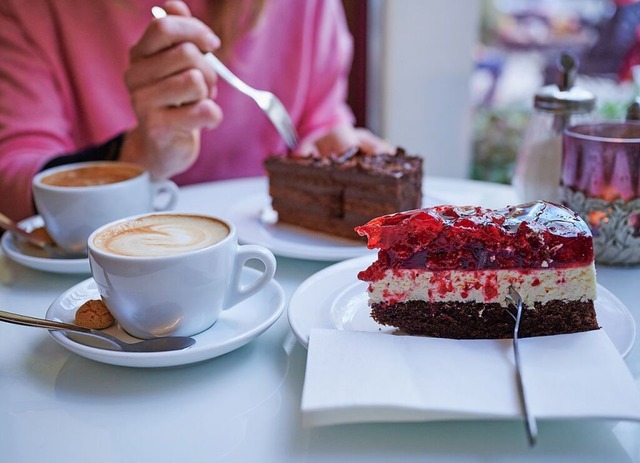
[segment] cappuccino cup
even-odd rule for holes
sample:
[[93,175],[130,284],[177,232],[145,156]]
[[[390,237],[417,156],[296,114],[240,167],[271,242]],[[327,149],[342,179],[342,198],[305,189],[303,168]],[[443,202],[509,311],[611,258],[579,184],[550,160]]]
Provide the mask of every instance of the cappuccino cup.
[[[262,288],[273,278],[276,268],[275,256],[265,247],[254,245],[238,245],[235,225],[219,218],[199,214],[164,212],[144,214],[119,220],[101,227],[92,233],[88,240],[89,260],[92,274],[101,297],[121,327],[133,336],[145,339],[162,336],[190,336],[206,330],[217,321],[222,311],[230,309]],[[265,269],[249,284],[241,284],[241,276],[249,259],[260,261]]]
[[38,212],[42,217],[47,231],[59,246],[69,252],[81,254],[86,253],[87,240],[92,231],[103,225],[118,219],[148,212],[172,209],[177,201],[178,187],[171,181],[152,182],[148,173],[142,167],[135,164],[115,161],[75,163],[44,170],[35,176],[32,183],[35,204]]

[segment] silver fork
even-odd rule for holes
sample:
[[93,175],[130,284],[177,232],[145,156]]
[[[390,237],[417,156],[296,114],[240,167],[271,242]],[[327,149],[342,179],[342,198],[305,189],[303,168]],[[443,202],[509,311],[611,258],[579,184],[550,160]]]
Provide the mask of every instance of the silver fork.
[[[514,319],[515,323],[513,334],[513,346],[519,395],[525,418],[526,429],[529,443],[532,448],[537,442],[537,424],[535,418],[529,409],[527,403],[522,375],[522,370],[519,349],[519,330],[522,314],[523,302],[521,296],[513,286],[509,286],[509,294],[506,299],[510,307],[506,309],[509,314]],[[516,313],[513,313],[509,308],[514,308]]]
[[[205,54],[205,58],[213,67],[217,74],[232,86],[254,100],[267,116],[290,149],[294,149],[298,143],[298,136],[294,125],[286,109],[280,100],[271,92],[256,89],[248,85],[231,72],[215,55],[210,52]],[[163,8],[154,5],[151,10],[154,17],[159,19],[168,16]]]

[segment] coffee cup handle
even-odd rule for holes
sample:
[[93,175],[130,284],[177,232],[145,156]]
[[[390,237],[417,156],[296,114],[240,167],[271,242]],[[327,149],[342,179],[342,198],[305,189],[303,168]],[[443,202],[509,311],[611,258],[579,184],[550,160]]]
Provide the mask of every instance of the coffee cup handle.
[[[275,274],[276,268],[276,259],[272,252],[262,246],[254,245],[239,245],[235,258],[235,262],[234,273],[224,306],[222,310],[227,310],[256,293],[272,280]],[[260,276],[250,283],[246,284],[241,284],[241,275],[247,261],[254,259],[261,261],[265,266],[264,270]]]
[[[178,189],[177,185],[173,182],[169,180],[165,180],[163,181],[153,182],[152,186],[154,205],[154,211],[163,211],[170,210],[174,208],[176,204],[178,196]],[[157,197],[163,194],[168,196],[167,201],[163,204],[158,205],[156,202]]]

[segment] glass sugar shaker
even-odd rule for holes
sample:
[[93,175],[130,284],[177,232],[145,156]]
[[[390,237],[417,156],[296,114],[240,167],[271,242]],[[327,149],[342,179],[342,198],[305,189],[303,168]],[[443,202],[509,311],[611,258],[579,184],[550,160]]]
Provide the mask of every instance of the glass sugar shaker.
[[521,202],[540,200],[558,202],[562,162],[562,140],[564,128],[574,123],[579,119],[585,119],[595,106],[595,96],[587,90],[574,86],[578,65],[577,60],[572,54],[562,53],[558,60],[557,67],[559,71],[559,83],[542,87],[534,96],[534,108],[525,132],[523,143],[518,153],[512,183]]

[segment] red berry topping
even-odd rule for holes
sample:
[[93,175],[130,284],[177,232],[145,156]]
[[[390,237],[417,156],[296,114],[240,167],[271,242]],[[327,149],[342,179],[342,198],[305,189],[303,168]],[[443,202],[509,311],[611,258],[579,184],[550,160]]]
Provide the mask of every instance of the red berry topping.
[[524,269],[580,266],[593,262],[594,257],[591,232],[585,222],[575,213],[566,207],[542,201],[494,210],[471,206],[440,206],[378,217],[355,229],[359,234],[368,237],[368,247],[372,249],[379,248],[378,260],[370,268],[357,275],[361,280],[377,282],[388,268],[407,269],[441,270]]

